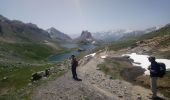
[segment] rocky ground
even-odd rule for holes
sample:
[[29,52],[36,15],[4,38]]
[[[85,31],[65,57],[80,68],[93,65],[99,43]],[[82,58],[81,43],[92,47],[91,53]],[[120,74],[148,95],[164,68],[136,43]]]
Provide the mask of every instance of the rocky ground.
[[[87,63],[83,64],[81,64],[78,68],[78,74],[82,81],[75,81],[73,80],[71,75],[71,71],[69,71],[64,75],[58,78],[53,81],[49,81],[49,82],[40,86],[33,92],[32,99],[35,100],[148,100],[150,96],[151,98],[151,94],[150,90],[144,88],[139,86],[132,85],[132,84],[122,80],[113,80],[110,76],[106,75],[97,68],[97,65],[103,62],[104,61],[100,56],[104,54],[100,53],[91,58],[90,59]],[[164,98],[163,95],[159,94],[158,93],[159,97]]]

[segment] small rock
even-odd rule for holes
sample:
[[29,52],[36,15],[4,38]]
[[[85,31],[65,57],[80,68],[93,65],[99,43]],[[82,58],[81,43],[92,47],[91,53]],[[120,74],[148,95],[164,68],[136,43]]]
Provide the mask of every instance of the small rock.
[[120,98],[123,98],[123,96],[121,95],[117,96]]
[[100,68],[96,68],[96,70],[102,70]]
[[32,84],[33,83],[28,83],[28,86],[31,86]]
[[3,77],[3,80],[7,80],[8,79],[7,75],[6,77]]
[[124,94],[128,94],[127,90],[126,92],[125,90]]
[[136,95],[141,95],[139,93]]
[[142,100],[142,98],[143,97],[139,96],[138,95],[137,100]]
[[95,82],[91,82],[91,84],[95,84]]
[[111,92],[116,93],[116,91],[114,90]]
[[113,79],[112,75],[111,77],[110,75],[109,79]]

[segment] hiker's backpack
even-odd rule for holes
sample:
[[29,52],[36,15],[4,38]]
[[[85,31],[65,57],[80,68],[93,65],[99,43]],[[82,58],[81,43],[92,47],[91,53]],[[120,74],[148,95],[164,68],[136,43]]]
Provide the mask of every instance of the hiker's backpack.
[[158,77],[163,78],[166,73],[166,65],[163,63],[158,63],[159,69]]

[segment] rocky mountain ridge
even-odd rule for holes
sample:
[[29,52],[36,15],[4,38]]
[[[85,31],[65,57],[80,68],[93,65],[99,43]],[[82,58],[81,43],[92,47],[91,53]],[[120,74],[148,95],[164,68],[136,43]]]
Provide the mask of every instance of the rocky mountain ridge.
[[17,20],[11,20],[1,15],[0,16],[0,40],[6,41],[7,42],[11,41],[12,42],[37,42],[52,41],[56,41],[71,40],[71,38],[67,35],[61,32],[54,28],[51,28],[47,30],[47,31],[40,28],[35,24],[31,23],[25,23],[21,21]]
[[61,32],[53,27],[50,28],[46,30],[48,33],[50,37],[50,38],[55,39],[63,40],[68,41],[72,40],[71,39],[71,37],[70,37],[66,34],[65,34],[62,32]]
[[144,30],[133,30],[127,29],[129,30],[123,29],[113,30],[100,32],[92,33],[95,38],[102,40],[106,42],[108,42],[120,40],[125,40],[136,37],[139,37],[146,33],[148,33],[159,29],[159,27],[150,27],[152,28],[148,28]]

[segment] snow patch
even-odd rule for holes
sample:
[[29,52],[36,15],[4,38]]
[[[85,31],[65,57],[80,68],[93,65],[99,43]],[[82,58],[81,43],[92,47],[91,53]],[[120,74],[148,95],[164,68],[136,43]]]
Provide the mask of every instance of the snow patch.
[[[149,75],[150,74],[148,69],[147,69],[150,64],[149,60],[148,62],[148,57],[150,56],[146,55],[141,55],[134,53],[130,53],[132,54],[124,54],[121,56],[129,56],[129,58],[134,60],[134,62],[132,64],[135,66],[140,66],[145,69],[146,69],[145,74],[145,75]],[[157,62],[160,62],[165,64],[167,69],[170,69],[170,60],[168,59],[156,59]]]
[[87,55],[84,57],[89,57],[89,56],[93,57],[97,54],[96,53],[92,53],[92,54]]
[[100,57],[103,59],[107,58],[107,55],[105,55]]

